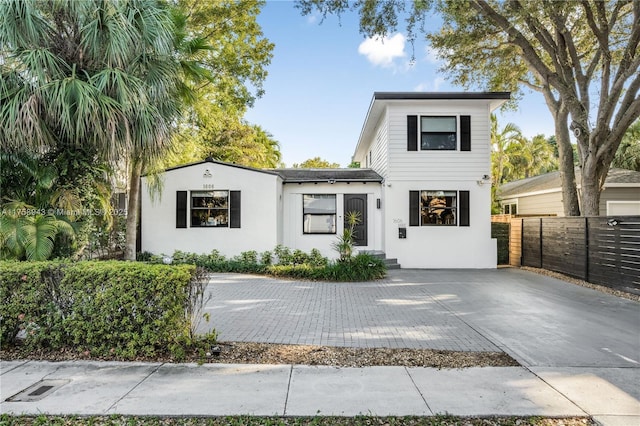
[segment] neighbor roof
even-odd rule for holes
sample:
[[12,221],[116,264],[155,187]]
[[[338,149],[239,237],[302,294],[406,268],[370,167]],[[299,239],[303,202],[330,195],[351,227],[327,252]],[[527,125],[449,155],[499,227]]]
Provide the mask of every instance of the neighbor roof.
[[[545,174],[511,182],[502,185],[498,190],[498,197],[501,199],[511,198],[522,195],[542,191],[561,190],[561,178],[559,170]],[[640,188],[640,172],[616,168],[610,169],[604,184],[605,187],[626,186],[636,186]],[[575,172],[578,186],[581,179],[581,169],[576,167]]]
[[282,178],[285,183],[314,183],[334,181],[335,182],[382,182],[383,178],[377,173],[370,169],[349,168],[345,169],[279,169],[275,170]]

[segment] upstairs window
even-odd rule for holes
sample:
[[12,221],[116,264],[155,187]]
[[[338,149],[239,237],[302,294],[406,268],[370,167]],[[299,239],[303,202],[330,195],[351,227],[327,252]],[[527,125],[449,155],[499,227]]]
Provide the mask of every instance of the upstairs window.
[[336,194],[305,194],[303,197],[303,234],[336,234]]
[[[453,116],[427,116],[407,115],[407,151],[416,151],[421,150],[426,151],[449,150],[471,151],[471,116],[467,115]],[[458,129],[458,119],[460,124]]]
[[457,124],[455,116],[448,117],[422,116],[420,119],[420,130],[421,134],[420,138],[421,150],[457,150]]
[[229,227],[229,191],[218,191],[191,191],[191,227]]

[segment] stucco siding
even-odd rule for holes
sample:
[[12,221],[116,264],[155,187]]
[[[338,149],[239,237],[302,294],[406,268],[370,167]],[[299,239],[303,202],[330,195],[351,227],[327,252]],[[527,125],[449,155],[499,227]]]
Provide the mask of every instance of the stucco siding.
[[[161,197],[155,201],[150,197],[146,178],[142,178],[142,221],[141,226],[142,250],[157,254],[171,255],[175,250],[197,253],[208,253],[215,249],[229,257],[237,255],[244,251],[255,250],[259,252],[273,249],[280,241],[278,235],[278,206],[280,178],[274,175],[216,163],[203,163],[167,171],[163,177],[163,189]],[[240,216],[241,228],[219,227],[193,227],[189,218],[191,191],[202,191],[219,190],[240,191],[241,203]],[[176,191],[187,191],[187,228],[176,228]],[[207,169],[211,176],[205,177]]]
[[[475,182],[455,181],[417,180],[413,182],[394,181],[390,186],[385,187],[385,202],[386,206],[384,222],[386,257],[397,258],[403,268],[496,268],[497,262],[496,240],[491,238],[490,204],[490,185],[478,186]],[[432,190],[469,191],[469,226],[443,226],[409,226],[409,193],[413,190]],[[406,228],[406,239],[399,238],[399,230],[402,227]]]
[[[352,182],[354,183],[284,184],[283,197],[284,202],[282,219],[284,224],[283,245],[294,249],[298,249],[308,252],[316,247],[324,256],[334,259],[338,257],[338,253],[332,246],[337,240],[338,236],[342,234],[344,227],[344,194],[367,194],[367,230],[368,242],[367,246],[358,247],[359,250],[382,250],[381,233],[381,210],[377,208],[376,200],[381,197],[381,188],[379,183],[368,183]],[[336,194],[336,234],[305,234],[303,230],[303,198],[304,194]]]

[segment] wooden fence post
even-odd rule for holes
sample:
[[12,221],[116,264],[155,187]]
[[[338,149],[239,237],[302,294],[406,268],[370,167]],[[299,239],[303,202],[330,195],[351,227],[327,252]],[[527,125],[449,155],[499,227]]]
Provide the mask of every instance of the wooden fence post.
[[544,268],[543,255],[543,221],[541,217],[539,220],[539,242],[540,262],[540,268]]
[[585,230],[584,234],[585,238],[585,248],[584,252],[585,256],[585,276],[584,280],[588,282],[589,280],[589,261],[590,257],[589,238],[589,228],[590,224],[589,217],[585,217]]

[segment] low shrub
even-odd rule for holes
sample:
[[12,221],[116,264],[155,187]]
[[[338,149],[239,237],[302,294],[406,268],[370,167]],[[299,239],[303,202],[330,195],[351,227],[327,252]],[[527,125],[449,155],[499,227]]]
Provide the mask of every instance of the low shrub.
[[88,261],[73,263],[51,262],[1,262],[0,267],[0,329],[3,346],[18,343],[17,338],[29,347],[55,349],[74,348],[80,351],[87,351],[94,356],[108,356],[131,359],[141,356],[170,355],[177,359],[183,358],[187,350],[195,350],[215,342],[215,331],[203,336],[196,336],[194,322],[201,311],[205,282],[194,266],[188,265],[175,266],[113,261],[99,262]]
[[369,281],[384,278],[386,274],[386,266],[383,260],[366,253],[360,253],[346,261],[339,261],[327,267],[331,270],[330,274],[334,277],[334,281]]
[[[284,277],[309,280],[344,281],[367,281],[382,278],[386,275],[386,267],[383,261],[368,254],[362,253],[343,260],[332,262],[322,255],[318,249],[312,249],[309,254],[297,249],[292,250],[279,244],[272,253],[267,251],[259,255],[256,251],[247,251],[228,260],[215,249],[210,255],[199,255],[176,251],[171,258],[173,264],[191,264],[202,267],[211,272],[243,273],[262,274],[278,277]],[[150,262],[155,263],[163,263],[168,256],[152,256]],[[275,254],[275,265],[273,256]]]
[[266,269],[266,273],[273,276],[312,280],[319,280],[343,282],[352,281],[369,281],[382,278],[386,275],[386,266],[382,260],[365,253],[361,253],[346,261],[329,262],[323,265],[304,264],[298,265],[276,265],[270,266]]

